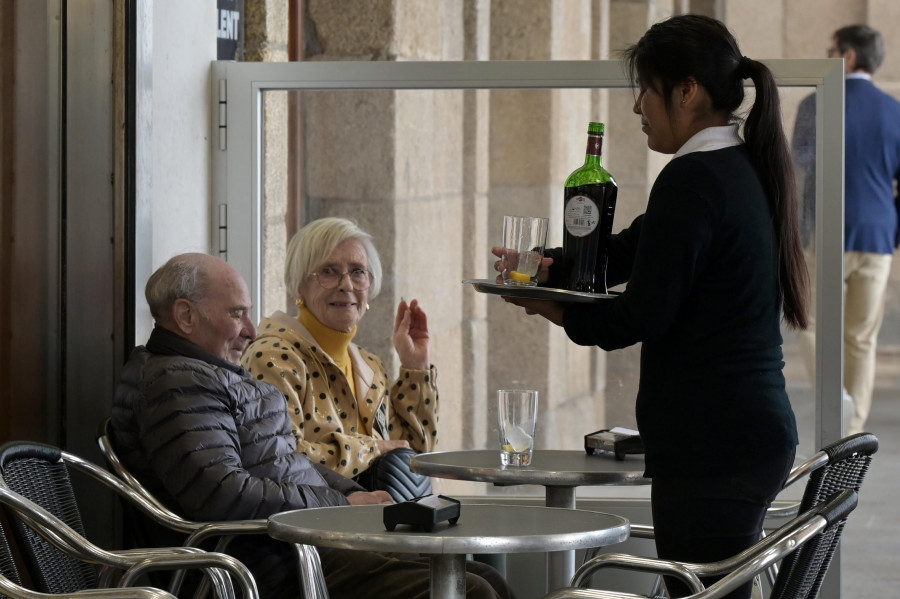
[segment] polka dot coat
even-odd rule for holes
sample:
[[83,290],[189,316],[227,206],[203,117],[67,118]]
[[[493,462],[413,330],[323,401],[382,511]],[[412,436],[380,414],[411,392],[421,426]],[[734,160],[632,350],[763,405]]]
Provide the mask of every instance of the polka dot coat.
[[381,439],[407,440],[412,448],[419,452],[433,451],[437,440],[438,395],[435,366],[426,371],[401,369],[398,379],[389,387],[386,369],[379,358],[354,344],[349,349],[359,401],[354,397],[343,370],[319,348],[312,336],[296,319],[283,312],[277,312],[260,323],[258,337],[245,350],[241,362],[255,378],[273,384],[284,392],[298,451],[348,477],[353,477],[364,471],[379,454],[375,441]]

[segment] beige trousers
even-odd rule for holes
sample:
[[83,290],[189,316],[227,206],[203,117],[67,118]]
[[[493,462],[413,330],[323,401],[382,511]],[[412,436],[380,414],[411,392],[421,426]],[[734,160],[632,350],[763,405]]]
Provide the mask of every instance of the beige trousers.
[[[875,377],[877,338],[883,320],[886,289],[891,269],[892,255],[850,251],[844,253],[844,387],[854,401],[854,411],[846,435],[862,432],[870,411]],[[809,267],[812,296],[810,304],[810,326],[798,335],[798,343],[815,392],[815,257],[813,253],[807,253],[807,262]]]

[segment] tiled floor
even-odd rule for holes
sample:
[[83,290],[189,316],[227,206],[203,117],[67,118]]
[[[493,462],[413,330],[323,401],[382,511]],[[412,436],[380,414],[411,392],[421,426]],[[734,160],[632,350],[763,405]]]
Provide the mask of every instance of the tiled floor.
[[[900,355],[888,348],[880,348],[876,376],[876,389],[871,413],[865,429],[879,437],[879,447],[860,493],[859,504],[847,522],[842,545],[842,599],[858,599],[900,597],[900,492]],[[786,376],[801,435],[801,450],[810,448],[814,425],[813,401],[805,372],[796,368],[800,360],[786,347]]]
[[842,599],[858,599],[900,597],[900,497],[900,397],[900,384],[887,388],[877,388],[873,403],[872,412],[866,428],[879,438],[879,451],[875,454],[872,465],[860,493],[859,506],[847,521],[842,546]]

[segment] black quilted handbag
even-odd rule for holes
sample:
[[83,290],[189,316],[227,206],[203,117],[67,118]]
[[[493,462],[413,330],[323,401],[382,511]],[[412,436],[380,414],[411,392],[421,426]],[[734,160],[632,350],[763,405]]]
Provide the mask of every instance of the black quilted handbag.
[[412,472],[409,465],[410,458],[417,453],[409,448],[398,448],[376,458],[371,464],[369,468],[357,477],[357,482],[370,491],[383,490],[388,492],[396,502],[401,502],[433,493],[430,477]]

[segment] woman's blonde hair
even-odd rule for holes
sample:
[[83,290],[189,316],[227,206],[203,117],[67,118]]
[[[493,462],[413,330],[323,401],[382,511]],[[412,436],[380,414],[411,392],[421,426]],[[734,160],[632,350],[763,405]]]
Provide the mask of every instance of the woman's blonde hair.
[[302,282],[322,264],[340,243],[349,239],[356,239],[361,243],[367,255],[367,268],[372,276],[372,281],[369,291],[369,298],[375,298],[381,290],[382,268],[379,255],[372,241],[371,235],[359,228],[355,222],[344,218],[328,217],[315,220],[302,227],[293,237],[288,246],[284,274],[284,281],[289,292],[295,296],[299,295],[299,288]]

